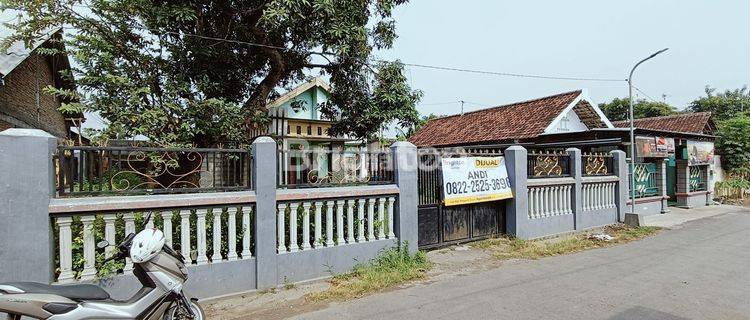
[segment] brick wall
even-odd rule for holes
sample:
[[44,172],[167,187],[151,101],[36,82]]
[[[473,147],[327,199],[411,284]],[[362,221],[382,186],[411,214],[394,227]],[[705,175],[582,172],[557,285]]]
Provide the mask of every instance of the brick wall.
[[[9,124],[15,127],[31,127],[44,130],[63,139],[67,133],[67,129],[64,118],[57,109],[60,105],[59,98],[43,93],[42,89],[49,85],[54,85],[54,76],[52,66],[48,57],[33,54],[4,78],[4,84],[0,89],[0,116],[9,117],[14,121],[0,121],[0,129]],[[39,82],[39,111],[36,106],[36,80],[38,76]]]

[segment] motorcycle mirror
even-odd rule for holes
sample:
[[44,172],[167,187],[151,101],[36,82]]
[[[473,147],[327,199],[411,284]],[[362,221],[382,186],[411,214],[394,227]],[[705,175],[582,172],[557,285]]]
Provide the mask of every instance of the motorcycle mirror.
[[96,246],[100,249],[103,249],[109,246],[110,245],[108,241],[107,240],[103,240],[99,242],[98,242]]
[[152,212],[149,212],[146,216],[143,223],[145,225],[149,223],[147,222],[149,222],[151,218]]

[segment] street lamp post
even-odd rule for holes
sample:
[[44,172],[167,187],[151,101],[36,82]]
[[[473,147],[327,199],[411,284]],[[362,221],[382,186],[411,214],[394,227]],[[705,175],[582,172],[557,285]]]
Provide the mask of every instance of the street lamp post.
[[631,69],[628,80],[629,90],[629,108],[630,130],[630,182],[631,214],[635,214],[635,178],[634,174],[635,152],[634,129],[634,118],[633,97],[632,93],[633,89],[632,81],[633,73],[638,66],[644,62],[668,50],[667,47],[652,54],[646,58],[641,60]]

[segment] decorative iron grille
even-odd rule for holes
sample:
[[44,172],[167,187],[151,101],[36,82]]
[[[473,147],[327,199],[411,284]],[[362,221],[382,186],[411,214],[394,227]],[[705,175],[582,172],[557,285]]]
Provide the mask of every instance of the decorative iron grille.
[[634,166],[633,174],[631,175],[635,182],[635,197],[640,198],[644,197],[655,196],[659,194],[659,192],[656,181],[656,177],[657,167],[655,163],[636,163]]
[[249,150],[243,149],[171,148],[124,147],[59,146],[55,157],[57,197],[77,196],[175,193],[242,190],[251,189],[251,174],[252,158]]
[[689,187],[691,192],[700,191],[707,191],[707,170],[708,166],[703,165],[699,166],[689,166]]
[[278,155],[277,168],[278,166],[277,183],[279,187],[293,188],[339,186],[346,185],[373,185],[394,183],[392,156],[390,152],[386,151],[379,152],[344,150],[279,150]]
[[527,168],[528,172],[527,174],[529,178],[541,178],[564,177],[570,177],[570,156],[565,153],[539,153],[533,152],[528,154],[527,161]]
[[582,154],[583,170],[583,176],[593,176],[614,175],[614,159],[611,154],[597,153],[593,153],[589,154]]

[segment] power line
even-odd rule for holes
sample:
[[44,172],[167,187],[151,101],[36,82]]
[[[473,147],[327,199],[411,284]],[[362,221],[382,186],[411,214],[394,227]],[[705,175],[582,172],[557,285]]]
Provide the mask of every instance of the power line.
[[648,99],[652,101],[653,102],[658,102],[643,91],[634,85],[633,84],[633,88],[644,96]]
[[556,76],[539,75],[502,72],[489,71],[458,68],[441,66],[406,63],[402,63],[407,66],[408,66],[439,70],[483,74],[504,76],[528,78],[555,80],[589,81],[608,82],[622,82],[627,80],[622,79],[606,78],[594,78],[578,77]]
[[447,102],[431,103],[421,103],[418,105],[423,106],[431,106],[442,105],[455,104],[461,102],[459,101],[449,101],[451,102]]
[[[555,76],[501,72],[467,69],[453,67],[408,63],[401,62],[406,66],[448,71],[494,75],[514,77],[555,80],[584,81],[607,82],[622,82],[627,80],[622,79],[608,78],[575,77],[561,76]],[[261,44],[245,41],[222,38],[206,36],[180,32],[167,31],[168,34],[178,35],[199,38],[208,40],[225,42],[265,48],[322,55],[334,55],[334,53],[308,50],[303,50],[278,46]],[[385,60],[373,60],[379,62],[392,62]]]

